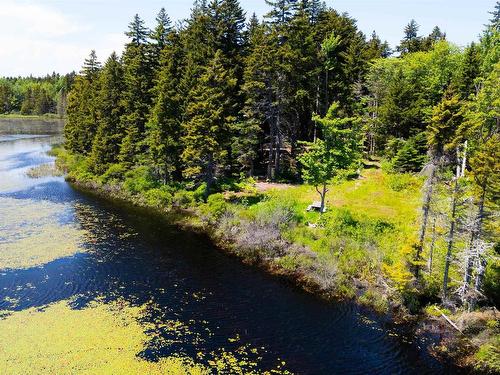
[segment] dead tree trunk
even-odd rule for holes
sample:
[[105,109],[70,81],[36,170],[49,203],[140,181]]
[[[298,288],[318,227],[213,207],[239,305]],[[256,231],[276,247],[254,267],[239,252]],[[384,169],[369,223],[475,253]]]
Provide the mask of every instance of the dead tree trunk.
[[419,279],[421,255],[425,238],[430,210],[434,185],[436,165],[434,160],[432,160],[430,166],[430,174],[427,180],[426,187],[422,209],[422,221],[420,229],[419,238],[418,242],[416,246],[414,273],[415,278]]
[[429,252],[428,267],[428,271],[430,275],[432,274],[433,258],[433,254],[435,246],[436,238],[437,238],[436,225],[436,218],[435,216],[433,220],[432,233],[432,238],[430,247]]
[[457,173],[454,183],[454,189],[453,193],[451,211],[450,228],[448,237],[447,242],[447,252],[445,260],[445,264],[443,282],[443,302],[447,302],[448,298],[448,286],[449,270],[452,258],[452,253],[454,241],[455,228],[456,224],[456,216],[458,196],[459,178],[460,173]]
[[[470,246],[470,250],[477,246],[477,242],[480,240],[482,231],[484,217],[485,215],[484,209],[487,187],[486,180],[481,187],[481,196],[478,205],[478,212],[471,235]],[[484,254],[477,252],[477,254],[479,265],[474,286],[476,292],[480,292],[482,288],[484,273],[486,269],[486,259]],[[472,278],[472,269],[474,262],[474,258],[468,260],[465,277],[467,278],[464,283],[464,287],[468,289]],[[474,293],[469,302],[469,308],[473,309],[477,301],[476,293]]]

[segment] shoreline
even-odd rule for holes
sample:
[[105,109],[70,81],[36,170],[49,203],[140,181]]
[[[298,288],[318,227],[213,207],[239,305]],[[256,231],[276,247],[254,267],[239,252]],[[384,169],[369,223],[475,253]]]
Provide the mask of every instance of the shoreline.
[[[182,230],[192,231],[207,236],[217,249],[226,255],[237,259],[243,264],[254,267],[268,275],[299,289],[327,303],[352,303],[365,310],[375,315],[385,323],[409,333],[419,340],[432,340],[424,349],[426,353],[447,365],[453,365],[459,372],[472,373],[482,373],[474,368],[474,363],[466,359],[466,350],[471,349],[471,345],[463,334],[458,335],[454,329],[437,317],[431,317],[423,312],[416,314],[411,314],[399,305],[390,305],[388,311],[384,312],[378,311],[376,306],[361,302],[358,298],[362,293],[350,298],[333,293],[333,290],[326,290],[318,283],[314,282],[301,272],[291,271],[279,266],[271,259],[265,257],[260,254],[257,258],[243,256],[235,243],[221,237],[218,233],[217,225],[203,222],[194,208],[187,208],[175,207],[168,209],[150,205],[142,199],[134,196],[116,185],[104,185],[94,182],[77,181],[71,178],[66,178],[69,184],[74,188],[86,194],[111,202],[146,210],[151,213],[157,214],[169,224],[177,227]],[[447,346],[451,343],[455,347],[458,341],[460,345],[453,350],[448,350]]]

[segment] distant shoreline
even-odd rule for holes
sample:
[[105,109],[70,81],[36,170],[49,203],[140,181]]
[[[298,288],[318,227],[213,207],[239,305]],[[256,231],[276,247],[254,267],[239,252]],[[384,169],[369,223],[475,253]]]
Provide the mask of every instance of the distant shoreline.
[[33,115],[11,114],[0,114],[0,120],[3,119],[13,119],[34,120],[64,120],[67,118],[64,116],[60,116],[56,114]]
[[0,133],[5,134],[62,134],[64,127],[65,119],[63,118],[44,116],[19,116],[15,117],[11,115],[0,115]]

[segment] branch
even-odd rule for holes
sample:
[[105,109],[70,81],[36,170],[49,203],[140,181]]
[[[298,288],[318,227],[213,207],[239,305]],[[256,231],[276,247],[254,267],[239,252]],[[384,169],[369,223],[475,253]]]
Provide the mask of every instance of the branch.
[[448,323],[454,328],[461,333],[463,333],[462,332],[455,323],[454,323],[440,310],[435,305],[434,307]]

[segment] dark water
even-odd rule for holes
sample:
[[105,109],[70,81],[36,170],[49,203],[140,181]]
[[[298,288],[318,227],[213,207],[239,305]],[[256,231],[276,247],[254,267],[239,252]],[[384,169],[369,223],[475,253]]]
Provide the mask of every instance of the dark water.
[[[21,310],[77,296],[76,308],[83,307],[99,295],[111,300],[121,297],[138,304],[153,300],[157,308],[151,311],[150,318],[157,320],[177,319],[190,324],[190,331],[180,340],[176,338],[171,344],[159,347],[153,342],[140,354],[151,360],[174,353],[182,353],[194,357],[197,352],[208,352],[222,348],[231,351],[243,343],[266,350],[258,365],[263,369],[270,369],[278,360],[287,362],[286,368],[295,373],[306,374],[423,374],[454,373],[451,369],[431,358],[421,349],[425,344],[403,334],[369,313],[352,304],[344,303],[325,303],[278,280],[218,252],[204,236],[180,231],[152,213],[117,205],[76,191],[61,178],[54,177],[31,180],[24,176],[26,168],[52,160],[45,153],[58,138],[20,138],[0,136],[0,210],[4,199],[15,199],[19,202],[27,201],[63,203],[67,208],[58,219],[61,224],[75,222],[89,233],[84,246],[87,252],[55,260],[40,267],[0,271],[0,309]],[[240,336],[240,343],[231,343],[228,338]],[[167,338],[172,334],[166,331],[159,334]]]

